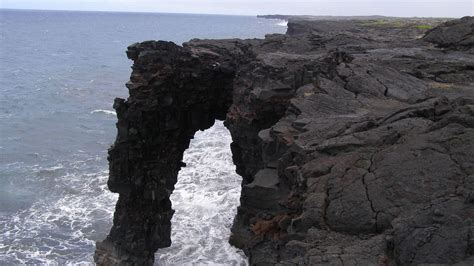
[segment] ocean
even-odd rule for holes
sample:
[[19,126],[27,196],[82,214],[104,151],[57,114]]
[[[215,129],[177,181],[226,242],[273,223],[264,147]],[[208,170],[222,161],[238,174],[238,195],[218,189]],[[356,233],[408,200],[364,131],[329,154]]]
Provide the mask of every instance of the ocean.
[[[87,265],[92,264],[95,241],[104,239],[110,229],[117,195],[109,192],[106,185],[108,175],[107,150],[114,140],[116,116],[111,106],[115,97],[126,98],[128,94],[124,85],[129,78],[131,62],[125,56],[126,47],[133,43],[148,40],[169,40],[179,44],[193,38],[260,38],[269,33],[283,33],[287,29],[282,21],[259,19],[255,17],[179,14],[9,10],[0,9],[0,265],[20,264]],[[172,197],[173,208],[177,210],[172,221],[172,246],[156,253],[156,264],[165,265],[205,264],[210,265],[246,265],[246,258],[242,253],[228,244],[231,223],[239,202],[241,178],[235,173],[229,146],[231,139],[222,122],[216,122],[215,126],[196,135],[184,157],[187,167],[180,172],[176,189]]]

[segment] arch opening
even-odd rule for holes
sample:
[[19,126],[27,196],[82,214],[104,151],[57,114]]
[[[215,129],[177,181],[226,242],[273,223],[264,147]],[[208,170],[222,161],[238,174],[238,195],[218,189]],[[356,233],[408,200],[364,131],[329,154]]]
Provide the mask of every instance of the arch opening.
[[216,121],[212,127],[204,131],[197,131],[189,147],[184,153],[183,162],[187,165],[178,172],[178,181],[170,198],[175,212],[171,221],[171,247],[160,249],[155,254],[155,264],[162,265],[208,264],[235,265],[247,264],[247,259],[242,251],[230,245],[228,241],[233,220],[236,214],[241,192],[241,177],[235,172],[230,145],[232,141],[230,134],[221,121]]
[[97,243],[94,259],[99,264],[128,264],[149,265],[153,264],[156,250],[171,246],[171,220],[175,211],[171,205],[170,197],[178,180],[178,173],[186,164],[182,161],[184,152],[188,149],[190,141],[198,130],[208,129],[215,124],[215,119],[224,120],[232,100],[232,84],[235,73],[235,69],[229,58],[216,58],[213,53],[209,58],[208,50],[196,51],[167,42],[157,41],[133,45],[128,48],[127,56],[134,61],[132,76],[127,84],[131,96],[127,99],[116,99],[114,105],[118,119],[117,126],[118,132],[116,141],[109,151],[109,175],[108,186],[111,191],[120,194],[116,207],[113,227],[105,240]]

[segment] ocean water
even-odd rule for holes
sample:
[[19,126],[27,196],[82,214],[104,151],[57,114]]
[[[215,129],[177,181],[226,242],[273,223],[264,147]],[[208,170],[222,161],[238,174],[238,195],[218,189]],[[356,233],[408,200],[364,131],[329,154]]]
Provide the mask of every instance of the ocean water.
[[[279,21],[258,19],[253,17],[173,14],[40,11],[0,10],[0,265],[21,264],[91,264],[96,241],[104,239],[112,224],[112,216],[117,196],[109,192],[106,186],[108,171],[107,150],[114,140],[116,116],[111,106],[115,97],[128,97],[124,84],[129,79],[131,62],[125,56],[125,48],[134,42],[157,39],[174,41],[179,44],[192,38],[260,38],[269,33],[283,33],[287,28]],[[245,257],[227,243],[230,228],[240,194],[240,177],[235,174],[229,147],[231,138],[221,122],[205,132],[198,132],[185,154],[186,167],[180,172],[177,187],[171,199],[176,213],[173,219],[172,247],[158,251],[156,261],[161,265],[184,265],[195,264],[236,265],[245,264]]]

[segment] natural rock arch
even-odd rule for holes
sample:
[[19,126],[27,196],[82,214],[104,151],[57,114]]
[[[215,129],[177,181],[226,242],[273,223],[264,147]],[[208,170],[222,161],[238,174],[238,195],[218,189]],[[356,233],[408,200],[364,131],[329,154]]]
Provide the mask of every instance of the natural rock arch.
[[173,212],[169,198],[174,188],[179,170],[183,166],[182,157],[196,131],[210,128],[216,119],[223,120],[231,103],[232,81],[235,71],[232,65],[212,60],[217,58],[211,53],[202,57],[192,56],[190,51],[169,42],[147,42],[129,47],[126,55],[135,62],[130,82],[126,84],[130,92],[130,100],[116,99],[114,105],[119,120],[117,124],[118,133],[116,141],[109,151],[110,173],[108,184],[110,190],[120,194],[114,217],[114,226],[106,240],[97,245],[96,262],[101,263],[127,263],[152,264],[156,249],[170,245],[171,219]]
[[[232,230],[231,243],[245,251],[251,263],[338,264],[355,261],[360,264],[395,263],[454,263],[469,259],[473,252],[472,229],[474,169],[472,163],[474,144],[472,84],[474,80],[473,59],[468,53],[457,59],[460,52],[448,49],[470,49],[459,43],[441,50],[415,37],[424,32],[418,27],[387,28],[351,21],[289,22],[288,35],[268,35],[265,40],[193,40],[181,47],[169,42],[146,42],[130,46],[126,54],[134,61],[129,87],[129,100],[116,99],[114,105],[118,118],[118,136],[109,153],[110,170],[109,189],[120,194],[114,217],[114,224],[107,238],[97,244],[95,259],[98,264],[152,264],[156,249],[170,245],[171,218],[173,214],[169,197],[173,190],[184,152],[195,132],[209,128],[216,120],[224,120],[233,140],[231,147],[237,173],[243,177],[241,203]],[[461,20],[463,32],[474,24],[472,17]],[[435,29],[428,34],[440,35]]]

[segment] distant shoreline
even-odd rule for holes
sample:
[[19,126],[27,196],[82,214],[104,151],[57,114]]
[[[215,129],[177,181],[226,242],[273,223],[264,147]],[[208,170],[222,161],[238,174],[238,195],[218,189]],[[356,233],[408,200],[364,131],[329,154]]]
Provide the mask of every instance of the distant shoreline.
[[395,20],[406,19],[410,20],[429,19],[455,19],[452,17],[404,17],[384,16],[380,15],[360,16],[324,16],[302,15],[287,15],[275,14],[273,15],[257,15],[258,18],[267,19],[274,19],[287,20],[285,21],[292,20],[297,20],[301,21],[302,20],[306,21],[327,20],[381,20],[379,19],[388,20]]

